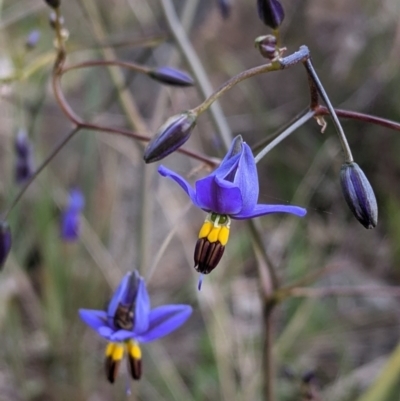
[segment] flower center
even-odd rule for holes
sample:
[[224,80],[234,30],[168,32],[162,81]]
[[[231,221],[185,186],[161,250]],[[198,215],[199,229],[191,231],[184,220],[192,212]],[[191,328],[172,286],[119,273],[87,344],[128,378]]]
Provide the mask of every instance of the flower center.
[[119,304],[114,317],[114,324],[117,328],[127,330],[132,330],[134,325],[134,318],[133,307],[120,304]]

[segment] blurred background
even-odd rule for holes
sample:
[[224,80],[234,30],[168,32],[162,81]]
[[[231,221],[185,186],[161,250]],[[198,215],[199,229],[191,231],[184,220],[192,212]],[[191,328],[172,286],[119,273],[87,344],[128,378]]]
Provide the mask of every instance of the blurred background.
[[[194,208],[177,185],[158,176],[155,165],[145,166],[142,159],[143,144],[112,134],[83,131],[67,145],[29,189],[9,218],[14,245],[0,278],[0,400],[106,400],[126,398],[125,365],[115,385],[107,383],[103,369],[105,342],[78,319],[78,308],[105,309],[113,289],[127,270],[138,269],[147,280],[153,306],[169,303],[191,303],[195,312],[187,324],[165,339],[143,346],[143,380],[132,384],[132,400],[262,400],[262,314],[256,261],[246,223],[234,221],[225,254],[218,268],[204,280],[202,292],[196,291],[198,276],[193,268],[193,250],[205,213]],[[311,390],[316,401],[378,400],[400,400],[399,298],[373,291],[351,296],[322,296],[326,288],[400,285],[400,185],[400,142],[397,132],[362,122],[342,120],[355,158],[371,182],[379,203],[379,224],[374,230],[365,230],[351,214],[340,191],[339,172],[343,160],[334,128],[330,123],[324,135],[315,121],[310,121],[259,162],[260,203],[292,203],[308,208],[304,220],[288,215],[273,215],[257,219],[263,234],[262,241],[283,284],[292,283],[316,271],[325,271],[308,291],[281,304],[274,313],[274,355],[277,378],[276,391],[278,401],[299,401]],[[304,43],[310,48],[315,66],[334,106],[400,121],[399,87],[400,31],[400,3],[396,0],[369,1],[281,0],[287,14],[280,33],[288,55]],[[15,160],[14,141],[18,130],[26,130],[34,146],[36,167],[72,128],[54,100],[50,82],[54,50],[54,32],[49,25],[49,9],[43,0],[0,0],[0,119],[0,201],[4,210],[20,188],[14,181]],[[190,71],[171,36],[159,0],[62,0],[61,11],[69,34],[67,63],[112,57],[153,66],[168,65]],[[63,90],[72,108],[83,118],[101,124],[137,130],[138,118],[150,136],[168,117],[199,104],[203,100],[197,88],[180,89],[162,86],[142,75],[114,68],[89,68],[69,72],[63,79]],[[232,0],[229,19],[222,18],[217,0],[177,0],[173,3],[214,89],[239,72],[265,62],[254,47],[254,38],[271,32],[258,18],[255,0]],[[272,133],[309,105],[308,82],[301,65],[286,70],[256,77],[235,86],[220,102],[233,136],[240,134],[252,146]],[[86,198],[79,241],[66,243],[60,236],[60,212],[66,207],[69,188],[80,187]],[[223,157],[223,146],[207,113],[203,115],[186,147],[216,157]],[[193,181],[209,172],[203,164],[176,153],[162,163]],[[32,50],[25,46],[32,29],[40,32],[40,39]]]

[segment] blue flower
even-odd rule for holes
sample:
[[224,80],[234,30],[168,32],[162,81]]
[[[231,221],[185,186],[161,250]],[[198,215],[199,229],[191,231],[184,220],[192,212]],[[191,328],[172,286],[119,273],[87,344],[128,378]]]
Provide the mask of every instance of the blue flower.
[[85,200],[83,195],[80,190],[75,188],[69,192],[69,199],[68,204],[62,215],[61,222],[61,237],[66,241],[74,241],[79,238],[80,230],[80,215],[83,209],[85,204]]
[[141,350],[138,344],[152,341],[168,335],[179,327],[188,319],[192,312],[192,308],[188,305],[163,305],[150,310],[150,302],[145,283],[136,271],[132,273],[127,273],[114,293],[106,311],[81,309],[79,313],[82,320],[100,335],[109,341],[106,351],[106,372],[108,380],[113,383],[117,374],[120,362],[126,349],[128,354],[128,364],[132,378],[138,380],[141,375]]
[[195,189],[181,176],[161,165],[158,170],[160,174],[177,182],[190,198],[194,205],[210,213],[200,231],[195,252],[195,268],[201,273],[210,273],[216,266],[221,258],[228,240],[231,219],[246,219],[274,213],[290,213],[301,217],[306,214],[306,210],[300,207],[285,205],[258,204],[259,186],[256,164],[250,147],[242,140],[241,136],[236,136],[228,152],[217,169],[207,176],[195,182]]

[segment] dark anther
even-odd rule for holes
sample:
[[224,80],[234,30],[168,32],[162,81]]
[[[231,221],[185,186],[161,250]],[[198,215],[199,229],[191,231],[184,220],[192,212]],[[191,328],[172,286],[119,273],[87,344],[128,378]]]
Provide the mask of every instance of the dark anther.
[[129,355],[128,360],[128,365],[131,376],[134,380],[138,380],[141,378],[142,372],[142,360],[140,359],[134,358]]
[[199,273],[208,274],[217,266],[223,255],[225,248],[221,243],[217,241],[212,243],[206,238],[202,238],[197,241],[195,249],[194,256],[195,268]]
[[120,360],[113,360],[111,356],[105,358],[105,371],[107,379],[110,383],[114,383],[115,380],[117,376],[120,364]]

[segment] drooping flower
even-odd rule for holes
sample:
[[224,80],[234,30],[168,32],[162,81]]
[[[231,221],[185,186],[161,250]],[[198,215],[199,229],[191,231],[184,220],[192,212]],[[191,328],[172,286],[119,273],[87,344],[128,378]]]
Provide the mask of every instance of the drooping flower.
[[200,231],[194,255],[195,268],[198,272],[208,274],[216,267],[223,254],[229,235],[231,219],[248,219],[273,213],[289,213],[301,216],[306,215],[306,210],[296,206],[280,205],[258,204],[259,186],[256,164],[250,147],[243,141],[241,136],[236,136],[228,152],[217,169],[207,176],[195,182],[195,189],[181,176],[161,165],[158,170],[160,174],[177,182],[190,198],[194,205],[209,213]]
[[66,208],[62,214],[61,223],[61,237],[66,241],[74,241],[78,239],[80,232],[80,216],[82,211],[84,207],[85,201],[84,197],[82,193],[79,189],[73,188],[69,193],[69,199],[68,204]]
[[192,308],[188,305],[175,304],[159,306],[151,310],[149,297],[144,280],[135,270],[134,272],[125,275],[115,292],[108,306],[107,311],[80,309],[79,313],[82,320],[102,337],[109,341],[105,354],[105,371],[108,379],[112,384],[115,380],[121,361],[126,350],[128,355],[128,366],[132,378],[136,380],[140,379],[142,368],[140,343],[150,342],[165,336],[176,330],[188,319],[192,312]]

